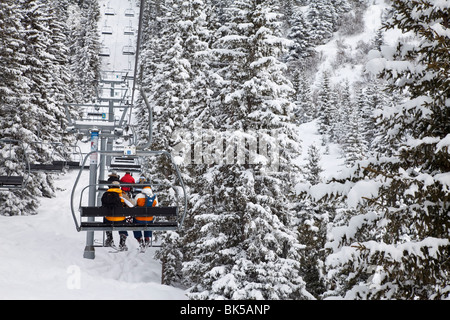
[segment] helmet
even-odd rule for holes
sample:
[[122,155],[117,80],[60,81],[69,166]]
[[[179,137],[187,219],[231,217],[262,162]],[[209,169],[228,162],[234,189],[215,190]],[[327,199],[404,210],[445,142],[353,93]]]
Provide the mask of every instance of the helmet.
[[142,193],[143,193],[149,196],[153,196],[153,193],[151,187],[147,186],[145,186],[142,191]]

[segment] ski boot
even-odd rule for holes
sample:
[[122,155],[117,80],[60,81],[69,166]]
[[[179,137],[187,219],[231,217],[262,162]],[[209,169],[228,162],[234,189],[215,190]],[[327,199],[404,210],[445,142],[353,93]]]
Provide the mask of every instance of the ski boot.
[[139,245],[139,249],[142,251],[145,246],[144,242],[142,238],[136,238],[136,241],[137,239]]
[[127,236],[123,234],[121,234],[120,237],[119,250],[123,251],[127,251],[128,249],[128,248],[125,243],[127,238]]
[[114,243],[112,235],[112,232],[108,231],[106,231],[106,239],[104,245],[106,247],[114,247]]
[[151,246],[151,242],[149,237],[145,237],[145,246],[146,248]]

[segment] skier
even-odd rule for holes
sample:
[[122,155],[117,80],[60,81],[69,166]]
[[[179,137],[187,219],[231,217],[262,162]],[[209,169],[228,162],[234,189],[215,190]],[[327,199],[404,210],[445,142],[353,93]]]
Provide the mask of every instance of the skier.
[[[142,207],[154,207],[158,205],[158,201],[157,196],[153,194],[151,187],[145,186],[142,190],[142,192],[136,195],[135,200],[137,206]],[[152,231],[144,231],[144,241],[142,238],[142,231],[133,231],[134,235],[140,246],[142,251],[150,245],[150,239],[152,236]],[[152,223],[154,218],[153,215],[149,217],[134,217],[133,222],[136,223]]]
[[141,175],[139,178],[138,182],[137,183],[135,188],[134,186],[134,191],[135,193],[139,193],[142,192],[143,185],[147,182],[147,178],[146,180],[145,176]]
[[[130,172],[127,171],[124,176],[120,179],[120,182],[126,184],[135,184],[135,180],[132,176]],[[129,186],[126,186],[122,187],[122,190],[127,193],[131,192],[131,189],[133,189]]]
[[[123,206],[134,207],[133,203],[124,198],[118,181],[113,181],[111,186],[103,195],[101,199],[102,203],[102,207],[106,207],[111,209],[115,207],[119,207]],[[119,250],[127,251],[126,240],[128,235],[128,231],[119,231],[120,239]],[[114,247],[114,243],[112,233],[111,231],[106,231],[106,237],[105,246],[109,246]],[[108,223],[116,221],[124,221],[126,217],[114,217],[106,216],[104,219],[104,223]]]
[[116,181],[120,181],[120,177],[117,173],[116,171],[112,171],[111,174],[108,175],[109,177],[107,181],[110,182]]

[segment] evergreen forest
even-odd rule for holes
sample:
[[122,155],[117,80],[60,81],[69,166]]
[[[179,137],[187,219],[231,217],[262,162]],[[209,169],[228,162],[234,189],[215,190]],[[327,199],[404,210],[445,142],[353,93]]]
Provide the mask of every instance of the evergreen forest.
[[[450,299],[450,0],[146,0],[145,4],[137,83],[154,109],[152,150],[169,150],[177,159],[189,194],[188,211],[182,230],[158,233],[163,245],[155,256],[164,266],[164,284],[188,289],[190,299],[267,299],[271,300],[348,299]],[[45,163],[55,150],[68,159],[67,149],[81,138],[67,130],[66,104],[88,102],[95,96],[101,68],[100,54],[99,7],[98,0],[1,0],[0,13],[0,139],[19,141],[11,147],[0,143],[0,175],[23,174],[24,168],[10,158],[28,157],[32,162]],[[1,216],[35,215],[41,197],[54,198],[56,189],[52,174],[33,172],[26,188],[12,192],[0,191]],[[133,114],[141,141],[148,141],[148,109],[138,93]],[[374,33],[350,46],[343,40],[357,38],[372,17],[367,12],[375,6],[381,9],[381,24]],[[171,182],[175,179],[167,161],[148,162],[144,174]],[[302,126],[309,125],[316,128],[322,143],[303,149]],[[340,169],[331,175],[324,175],[324,160],[339,149]],[[337,49],[333,59],[325,59],[331,43]],[[164,193],[157,196],[164,202]]]

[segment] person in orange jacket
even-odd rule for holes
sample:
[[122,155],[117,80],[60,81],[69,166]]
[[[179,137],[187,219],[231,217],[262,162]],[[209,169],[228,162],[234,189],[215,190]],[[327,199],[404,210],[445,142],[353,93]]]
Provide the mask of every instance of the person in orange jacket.
[[[153,194],[151,187],[146,186],[142,189],[141,193],[137,194],[135,198],[136,206],[143,207],[154,207],[158,205],[158,201],[157,196]],[[152,231],[144,231],[144,239],[142,239],[142,231],[133,231],[135,237],[141,247],[150,245],[150,239],[152,236]],[[133,222],[138,223],[151,223],[154,219],[153,215],[149,217],[134,217]]]
[[[134,204],[123,196],[122,191],[120,187],[120,183],[117,181],[113,181],[111,186],[103,195],[101,199],[102,203],[102,207],[106,207],[111,208],[115,207],[122,206],[134,207]],[[119,231],[120,239],[119,250],[127,250],[127,247],[125,243],[128,235],[128,231]],[[123,221],[127,218],[125,217],[105,216],[104,221],[105,223],[119,221]],[[106,231],[106,237],[105,246],[114,246],[113,237],[111,231]]]

